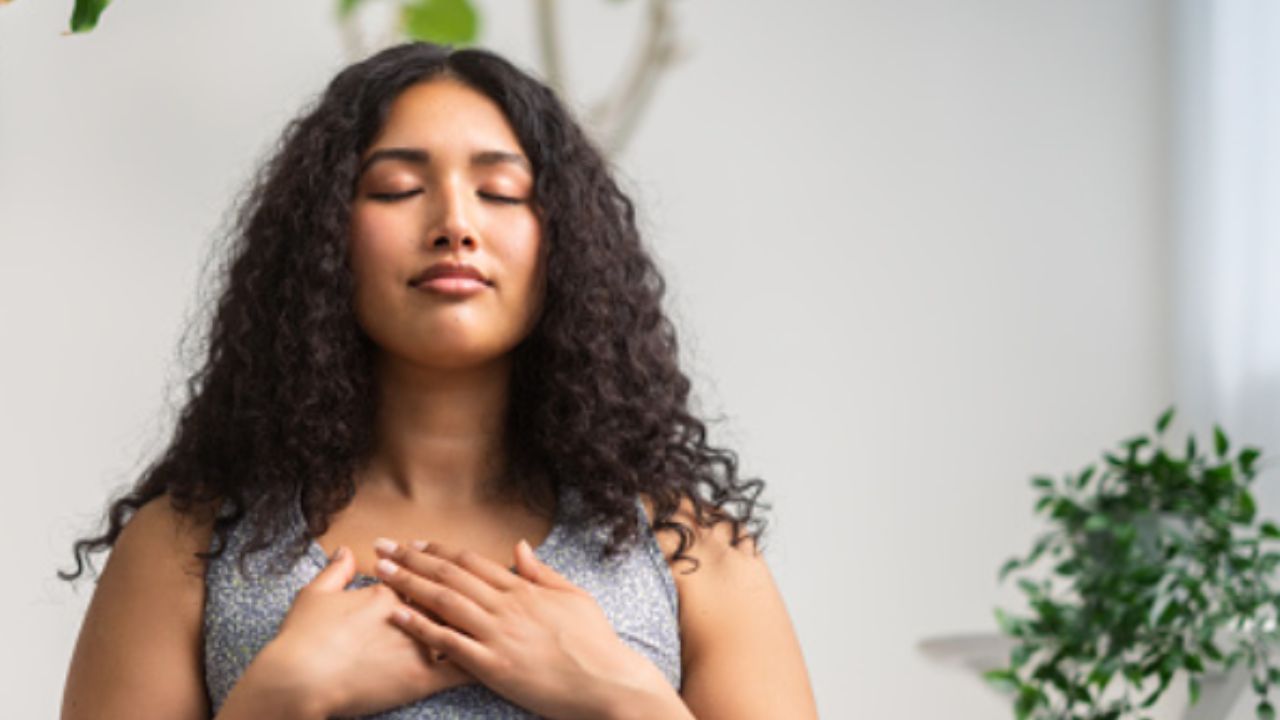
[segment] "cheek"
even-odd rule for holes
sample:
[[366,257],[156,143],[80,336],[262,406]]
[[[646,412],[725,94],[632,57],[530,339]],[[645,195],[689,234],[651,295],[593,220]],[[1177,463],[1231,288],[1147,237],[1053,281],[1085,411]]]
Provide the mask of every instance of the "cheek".
[[394,250],[395,229],[392,224],[372,213],[354,212],[352,218],[348,246],[349,258],[353,274],[358,282],[364,277],[372,273],[376,274],[378,269],[386,264]]
[[526,282],[526,301],[529,312],[529,321],[531,325],[540,317],[545,299],[546,285],[546,250],[542,243],[535,243],[533,248],[527,252],[523,260],[529,269]]

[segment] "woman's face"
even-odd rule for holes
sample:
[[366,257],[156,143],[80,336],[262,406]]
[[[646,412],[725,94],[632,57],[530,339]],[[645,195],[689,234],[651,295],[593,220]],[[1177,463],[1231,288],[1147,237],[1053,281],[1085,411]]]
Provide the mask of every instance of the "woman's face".
[[[537,317],[544,289],[543,257],[540,224],[531,201],[533,178],[530,163],[500,108],[486,96],[454,80],[439,78],[412,85],[394,100],[383,128],[363,156],[352,209],[350,259],[355,282],[355,309],[360,326],[384,352],[421,366],[456,368],[473,366],[505,355],[527,335]],[[484,279],[480,282],[451,278],[413,282],[424,270],[439,263],[471,265]]]

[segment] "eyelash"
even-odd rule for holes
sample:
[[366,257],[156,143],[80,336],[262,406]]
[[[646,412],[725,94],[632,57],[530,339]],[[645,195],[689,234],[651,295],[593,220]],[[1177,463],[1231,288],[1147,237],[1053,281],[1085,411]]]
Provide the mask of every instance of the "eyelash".
[[[404,199],[416,195],[423,191],[420,189],[412,190],[400,193],[370,193],[369,197],[376,200],[388,202]],[[524,203],[523,199],[499,195],[491,193],[480,192],[479,195],[483,198],[502,204],[509,204],[514,205]]]

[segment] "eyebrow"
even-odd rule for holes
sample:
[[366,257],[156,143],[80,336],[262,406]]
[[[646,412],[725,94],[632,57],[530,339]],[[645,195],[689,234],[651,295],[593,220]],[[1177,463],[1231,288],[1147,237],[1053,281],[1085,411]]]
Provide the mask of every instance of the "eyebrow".
[[[430,158],[429,152],[418,148],[402,147],[390,147],[376,150],[367,157],[359,169],[358,176],[362,176],[375,162],[387,160],[398,160],[418,165],[428,165]],[[521,154],[501,150],[487,150],[473,153],[469,159],[473,166],[492,166],[502,164],[514,164],[532,173],[529,161]]]

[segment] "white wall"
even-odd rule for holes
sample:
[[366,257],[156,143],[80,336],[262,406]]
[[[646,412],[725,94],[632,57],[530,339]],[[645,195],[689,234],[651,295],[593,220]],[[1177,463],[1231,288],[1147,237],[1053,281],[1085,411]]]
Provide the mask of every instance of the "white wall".
[[[824,718],[991,718],[1012,716],[1004,701],[964,674],[930,665],[914,648],[926,634],[991,629],[991,606],[1018,599],[994,580],[1000,562],[1028,546],[1034,530],[1027,476],[1076,470],[1123,436],[1147,429],[1172,395],[1167,312],[1167,13],[1157,1],[839,0],[799,3],[703,0],[677,4],[692,55],[667,79],[622,165],[672,285],[672,299],[706,411],[729,416],[717,437],[739,450],[746,473],[766,478],[775,508],[768,557],[795,619]],[[132,479],[166,439],[165,394],[182,380],[174,352],[208,245],[233,194],[289,117],[343,62],[328,2],[115,2],[89,37],[61,37],[72,0],[47,0],[0,7],[0,322],[6,337],[0,368],[3,534],[10,560],[0,612],[0,704],[15,717],[52,717],[90,586],[73,593],[52,575],[67,564],[69,540],[95,518],[111,489]],[[571,71],[585,98],[604,86],[625,51],[642,3],[570,3]],[[526,4],[490,1],[485,41],[523,61],[533,60]]]

